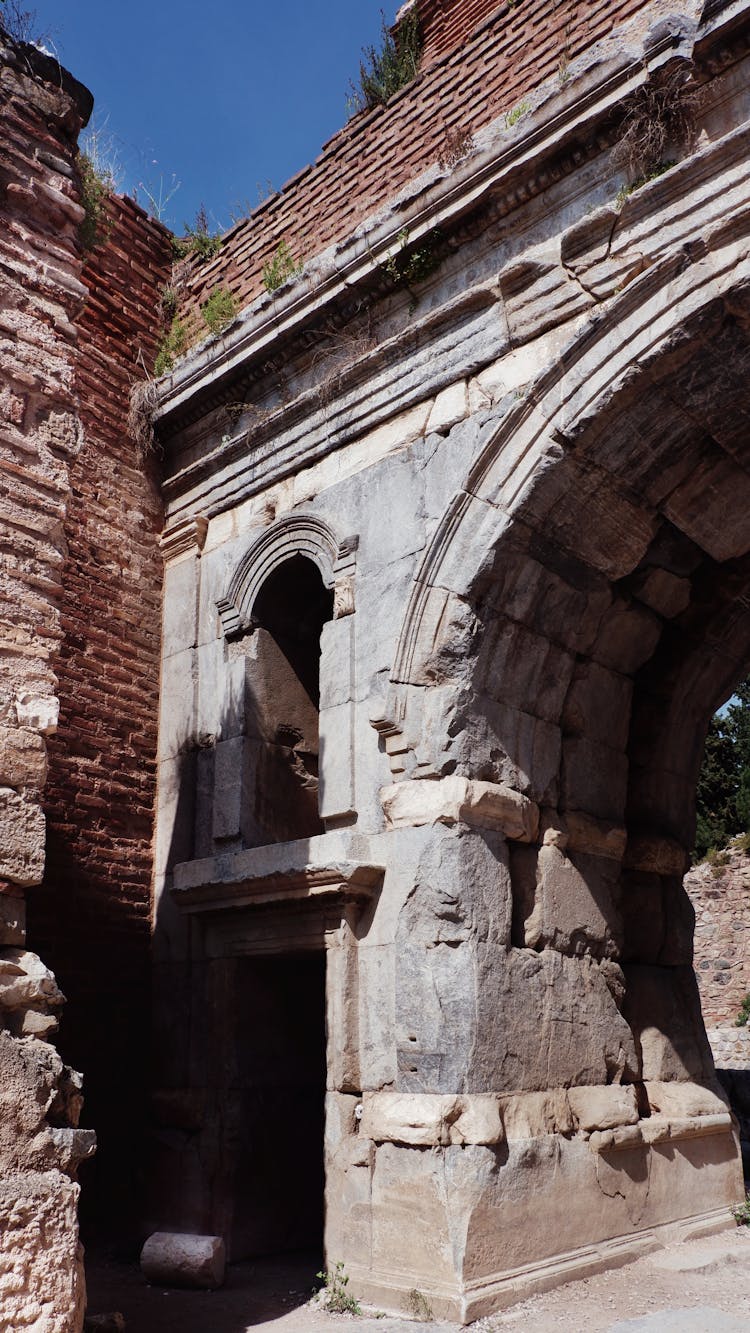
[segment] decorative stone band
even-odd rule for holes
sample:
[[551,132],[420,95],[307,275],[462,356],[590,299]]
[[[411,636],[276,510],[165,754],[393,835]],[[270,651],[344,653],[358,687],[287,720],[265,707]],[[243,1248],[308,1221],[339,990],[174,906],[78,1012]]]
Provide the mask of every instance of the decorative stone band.
[[539,827],[539,807],[520,793],[504,785],[472,780],[457,775],[438,780],[407,780],[381,789],[381,799],[388,827],[411,827],[437,823],[449,825],[463,823],[475,827],[501,831],[507,838],[523,842],[536,841]]
[[363,1094],[363,1110],[360,1125],[361,1136],[376,1142],[394,1142],[415,1146],[482,1144],[498,1144],[506,1140],[498,1099],[490,1095],[471,1095],[465,1096],[368,1092]]
[[732,1119],[720,1097],[709,1089],[691,1083],[645,1084],[653,1114],[640,1119],[633,1085],[586,1086],[516,1094],[412,1094],[381,1091],[363,1093],[360,1135],[377,1143],[393,1142],[411,1146],[496,1145],[504,1142],[525,1141],[555,1134],[578,1135],[587,1140],[592,1151],[600,1152],[731,1131]]

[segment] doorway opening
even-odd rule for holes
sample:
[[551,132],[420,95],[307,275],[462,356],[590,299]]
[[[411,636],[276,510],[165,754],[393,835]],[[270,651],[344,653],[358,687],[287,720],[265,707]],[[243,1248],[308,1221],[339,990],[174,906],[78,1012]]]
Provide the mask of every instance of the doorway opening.
[[237,1132],[232,1175],[233,1207],[230,1248],[232,1260],[296,1251],[309,1253],[320,1267],[323,1254],[324,1193],[324,1131],[326,1082],[325,951],[318,950],[294,955],[253,956],[237,960],[236,985],[234,1083],[229,1099]]

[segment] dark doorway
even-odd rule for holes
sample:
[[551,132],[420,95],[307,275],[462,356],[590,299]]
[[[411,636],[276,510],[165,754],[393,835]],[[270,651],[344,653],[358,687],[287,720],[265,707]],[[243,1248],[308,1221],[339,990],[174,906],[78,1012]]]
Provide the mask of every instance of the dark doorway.
[[296,1250],[315,1251],[322,1259],[324,1202],[324,1105],[326,1082],[325,955],[322,951],[295,956],[252,957],[239,960],[237,971],[236,1014],[236,1086],[233,1097],[236,1135],[231,1252],[232,1260]]

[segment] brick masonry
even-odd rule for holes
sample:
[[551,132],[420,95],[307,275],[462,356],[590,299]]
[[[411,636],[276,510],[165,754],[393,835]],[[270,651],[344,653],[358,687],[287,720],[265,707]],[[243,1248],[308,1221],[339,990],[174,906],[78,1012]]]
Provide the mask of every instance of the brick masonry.
[[425,45],[420,74],[386,104],[356,115],[324,146],[320,156],[229,232],[218,255],[208,264],[187,263],[182,274],[184,315],[195,320],[197,308],[217,286],[229,287],[242,307],[263,291],[262,270],[283,238],[296,259],[309,259],[350,235],[361,222],[423,170],[439,161],[450,133],[474,134],[502,114],[519,106],[532,90],[554,76],[565,81],[568,64],[642,8],[642,0],[614,0],[604,5],[585,5],[571,0],[552,6],[545,0],[527,0],[515,6],[480,0],[465,5],[456,1],[422,0]]
[[68,554],[62,577],[61,626],[63,633],[57,670],[61,703],[59,731],[49,744],[49,776],[44,798],[49,832],[45,881],[29,905],[29,936],[55,972],[68,1001],[59,1046],[65,1057],[86,1073],[85,1121],[97,1128],[99,1148],[85,1178],[82,1217],[96,1218],[105,1195],[108,1220],[128,1217],[147,1076],[152,835],[160,630],[162,564],[158,546],[163,514],[153,457],[143,462],[126,430],[130,389],[152,363],[160,329],[159,296],[172,264],[169,235],[129,199],[109,200],[107,243],[93,251],[82,274],[89,295],[79,323],[79,354],[76,379],[84,441],[72,468],[65,531]]
[[[0,769],[0,1317],[3,1329],[43,1328],[46,1333],[77,1333],[83,1318],[84,1284],[78,1237],[76,1167],[93,1149],[93,1137],[77,1130],[80,1080],[63,1065],[49,1039],[55,1032],[61,996],[42,961],[25,948],[24,899],[43,876],[46,835],[40,802],[47,766],[45,739],[55,730],[58,708],[57,655],[63,635],[60,606],[66,548],[64,528],[71,473],[81,442],[75,378],[76,323],[86,296],[77,237],[81,215],[72,160],[77,136],[91,109],[91,96],[51,59],[0,39]],[[55,1102],[55,1129],[46,1117]]]

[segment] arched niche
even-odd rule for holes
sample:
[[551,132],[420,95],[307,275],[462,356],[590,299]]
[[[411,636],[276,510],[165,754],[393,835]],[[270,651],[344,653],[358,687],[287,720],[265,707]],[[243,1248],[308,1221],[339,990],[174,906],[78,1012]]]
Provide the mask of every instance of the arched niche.
[[275,569],[291,558],[303,557],[317,565],[324,586],[334,591],[334,617],[339,618],[354,611],[353,582],[357,542],[355,537],[338,542],[329,525],[315,514],[292,514],[281,519],[260,536],[243,557],[233,575],[225,594],[216,604],[225,636],[230,638],[244,632],[252,624],[252,608],[263,585]]
[[[217,604],[228,647],[228,666],[244,699],[234,744],[231,781],[242,796],[232,807],[239,809],[239,835],[245,848],[311,837],[324,832],[326,818],[349,814],[353,797],[352,758],[340,746],[328,746],[328,757],[321,770],[320,757],[326,742],[326,726],[334,723],[338,737],[351,731],[352,719],[329,707],[332,684],[351,669],[350,622],[354,606],[354,567],[357,539],[338,542],[326,521],[309,514],[293,514],[277,522],[250,547],[233,574],[225,596]],[[326,637],[325,669],[321,675],[321,653],[324,630]],[[221,810],[214,821],[221,826]]]

